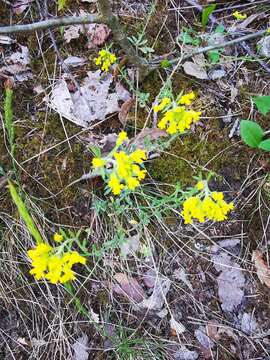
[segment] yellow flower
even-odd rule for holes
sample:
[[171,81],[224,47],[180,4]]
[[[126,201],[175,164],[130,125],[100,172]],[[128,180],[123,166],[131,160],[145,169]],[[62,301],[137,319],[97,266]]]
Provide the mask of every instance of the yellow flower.
[[121,131],[119,134],[116,142],[116,146],[120,146],[124,141],[128,139],[127,134],[125,131]]
[[103,159],[99,158],[93,158],[92,161],[92,166],[95,168],[103,167],[106,163],[107,162]]
[[164,97],[160,103],[161,104],[155,105],[154,104],[153,109],[155,112],[159,112],[161,111],[167,106],[170,104],[171,104],[171,99],[167,97]]
[[55,242],[62,242],[63,240],[63,235],[59,234],[60,233],[55,233],[53,238]]
[[124,187],[125,186],[121,184],[117,177],[114,173],[112,173],[109,180],[108,185],[111,189],[114,195],[119,195]]
[[103,49],[99,51],[99,55],[95,60],[95,64],[100,67],[102,71],[107,72],[108,72],[111,66],[112,65],[116,62],[117,58],[116,58],[115,54],[111,53],[107,50],[105,49]]
[[189,224],[193,223],[193,219],[200,221],[198,222],[203,222],[207,220],[207,219],[215,221],[223,221],[227,219],[227,215],[230,211],[234,209],[234,203],[227,203],[223,200],[224,196],[222,192],[212,192],[211,194],[201,199],[197,196],[193,196],[187,199],[183,204],[183,210],[181,214],[183,216],[185,224]]
[[247,14],[242,14],[238,11],[235,11],[232,15],[238,20],[243,20],[247,18]]
[[45,255],[47,255],[52,249],[53,248],[49,245],[45,243],[41,243],[37,245],[35,249],[32,249],[27,252],[30,259],[34,260],[39,257]]
[[137,150],[130,154],[130,158],[132,161],[140,164],[143,163],[143,160],[146,160],[146,152],[144,150],[138,149]]
[[147,171],[145,170],[141,170],[139,166],[137,165],[133,165],[132,167],[132,171],[134,174],[135,175],[138,177],[138,180],[143,180],[145,178]]
[[220,201],[224,199],[224,196],[222,192],[212,192],[211,194],[212,198],[216,201]]
[[126,180],[127,185],[128,189],[133,190],[140,185],[140,182],[134,177],[128,177]]
[[75,275],[72,270],[72,266],[79,263],[85,265],[86,259],[76,252],[67,252],[62,254],[56,255],[55,252],[56,250],[47,244],[43,243],[37,245],[35,249],[28,250],[28,255],[32,262],[32,268],[29,273],[34,276],[38,280],[42,279],[46,279],[52,283],[55,284],[59,282],[62,283],[75,279]]
[[202,112],[197,112],[192,110],[188,110],[187,111],[185,107],[176,107],[166,112],[164,116],[160,121],[157,126],[161,129],[166,129],[166,133],[167,132],[172,135],[178,132],[182,133],[187,130],[190,129],[191,125],[199,120],[201,113]]
[[205,188],[205,184],[204,181],[199,181],[196,186],[197,189],[199,190],[203,190]]
[[86,263],[86,259],[82,256],[76,251],[71,252],[67,253],[66,253],[63,258],[64,262],[65,262],[72,266],[74,264],[79,263],[83,265],[87,264]]
[[193,91],[189,93],[182,96],[179,101],[178,104],[181,105],[190,105],[193,99],[194,101],[195,97],[195,94]]
[[270,28],[269,28],[265,31],[268,33],[270,33]]

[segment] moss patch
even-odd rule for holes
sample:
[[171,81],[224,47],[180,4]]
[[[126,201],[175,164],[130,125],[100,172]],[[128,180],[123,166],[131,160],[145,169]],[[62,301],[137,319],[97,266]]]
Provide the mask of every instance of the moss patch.
[[242,152],[240,156],[238,147],[229,147],[231,144],[224,132],[217,128],[219,124],[215,123],[216,128],[209,131],[206,137],[203,129],[196,128],[196,133],[186,135],[186,136],[176,140],[168,150],[168,153],[162,154],[160,158],[156,159],[149,167],[149,171],[152,177],[158,181],[173,184],[180,182],[183,186],[190,185],[194,180],[192,178],[200,172],[212,171],[218,174],[222,174],[222,170],[228,166],[233,167],[234,179],[239,179],[241,172],[245,170],[248,155]]

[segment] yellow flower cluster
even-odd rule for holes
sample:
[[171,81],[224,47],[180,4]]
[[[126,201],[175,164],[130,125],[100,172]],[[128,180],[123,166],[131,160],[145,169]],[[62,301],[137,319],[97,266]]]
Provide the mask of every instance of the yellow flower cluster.
[[[227,215],[230,211],[234,209],[234,203],[228,203],[224,200],[224,196],[222,192],[212,192],[206,196],[202,199],[198,196],[193,196],[187,199],[183,204],[183,210],[181,214],[183,216],[185,224],[189,224],[193,223],[193,219],[199,220],[199,222],[203,222],[207,220],[222,221],[227,219]],[[196,187],[201,189],[201,184]]]
[[[145,151],[141,149],[138,149],[133,152],[129,154],[122,150],[113,152],[112,158],[103,159],[101,158],[94,158],[92,161],[92,166],[97,169],[104,168],[107,163],[112,164],[112,170],[109,170],[107,181],[108,187],[110,188],[114,195],[119,195],[122,191],[126,189],[133,190],[140,185],[140,181],[144,179],[146,175],[146,170],[141,169],[140,165],[148,158]],[[122,145],[124,141],[128,139],[127,135],[123,130],[118,136],[115,151],[121,145]]]
[[116,143],[117,148],[118,147],[123,144],[124,141],[128,140],[128,137],[126,132],[125,131],[121,131],[118,136]]
[[171,99],[167,97],[164,97],[160,103],[160,104],[155,105],[153,108],[153,109],[155,112],[159,112],[163,110],[164,110],[165,107],[171,104]]
[[117,58],[116,58],[115,54],[111,53],[107,50],[105,49],[103,49],[99,51],[99,55],[95,60],[95,64],[100,67],[102,71],[108,72],[111,66],[112,65],[116,62]]
[[56,254],[55,249],[46,243],[39,243],[35,249],[28,250],[28,255],[32,262],[32,268],[29,273],[34,276],[38,280],[42,279],[46,279],[55,284],[59,282],[62,284],[75,279],[75,274],[71,267],[75,264],[81,264],[85,265],[86,259],[79,254],[79,253],[75,251],[69,252],[65,252],[60,255]]
[[242,14],[238,11],[235,11],[232,15],[238,20],[243,20],[247,18],[247,14]]
[[172,135],[178,132],[182,133],[186,130],[190,129],[192,123],[193,123],[197,122],[200,118],[201,112],[197,112],[192,110],[186,110],[186,108],[181,106],[177,106],[166,112],[164,116],[160,121],[158,124],[158,127],[163,130],[165,130],[171,135]]
[[[192,123],[197,122],[200,118],[201,112],[197,112],[192,110],[187,110],[185,106],[178,106],[183,105],[189,106],[195,98],[194,92],[191,92],[184,95],[179,99],[178,104],[166,111],[163,117],[158,124],[158,127],[163,130],[165,130],[171,135],[178,133],[182,133],[190,128]],[[172,104],[171,100],[165,96],[159,104],[154,106],[154,111],[158,112],[164,110],[166,106]]]
[[183,105],[191,105],[192,100],[196,99],[195,98],[195,94],[192,90],[192,92],[186,94],[182,96],[181,97],[178,103],[178,104]]

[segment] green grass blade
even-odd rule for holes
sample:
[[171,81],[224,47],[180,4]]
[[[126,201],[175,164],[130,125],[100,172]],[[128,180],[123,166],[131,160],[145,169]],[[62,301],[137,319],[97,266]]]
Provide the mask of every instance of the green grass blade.
[[14,140],[14,134],[13,117],[12,102],[13,94],[13,90],[10,88],[6,88],[5,92],[4,109],[4,120],[7,133],[8,140],[10,147],[11,154],[13,155],[15,149]]
[[15,186],[13,185],[11,181],[9,181],[9,190],[13,201],[17,207],[20,215],[23,219],[27,227],[27,228],[36,241],[38,243],[44,242],[34,222],[25,205],[22,199],[19,195],[17,191]]

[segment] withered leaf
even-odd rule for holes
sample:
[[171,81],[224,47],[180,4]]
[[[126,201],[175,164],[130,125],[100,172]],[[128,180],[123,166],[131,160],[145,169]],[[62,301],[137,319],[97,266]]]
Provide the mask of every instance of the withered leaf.
[[145,294],[144,291],[141,286],[135,278],[129,277],[126,274],[122,273],[116,273],[113,278],[118,283],[115,283],[112,287],[113,292],[126,297],[131,300],[135,301],[137,303],[141,302],[145,298]]
[[263,258],[263,254],[258,250],[254,250],[252,254],[252,260],[254,263],[257,273],[257,275],[261,283],[266,285],[266,286],[270,288],[270,270]]

